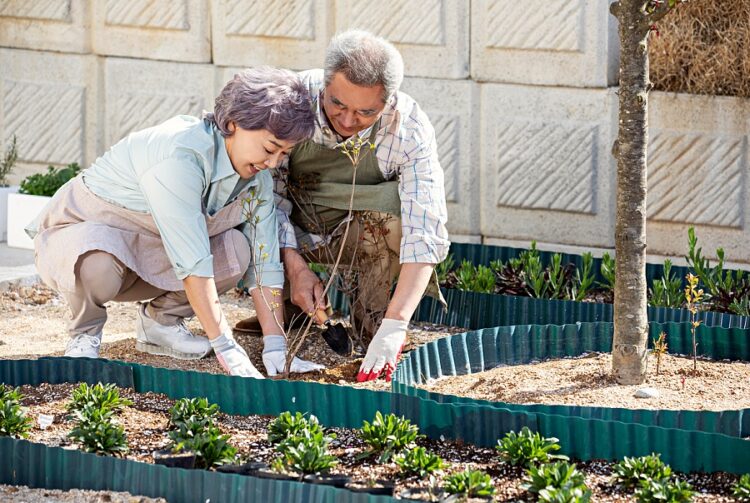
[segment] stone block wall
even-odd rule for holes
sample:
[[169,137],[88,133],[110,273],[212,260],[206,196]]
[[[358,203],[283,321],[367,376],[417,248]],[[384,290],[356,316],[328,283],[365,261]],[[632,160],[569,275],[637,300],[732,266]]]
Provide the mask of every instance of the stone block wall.
[[[238,68],[266,64],[300,70],[322,66],[325,47],[332,34],[351,27],[367,29],[390,39],[403,54],[407,77],[402,87],[427,111],[436,130],[444,170],[452,237],[461,241],[524,244],[535,238],[542,248],[594,249],[598,253],[613,246],[616,165],[609,152],[617,131],[618,26],[602,0],[422,0],[380,0],[127,0],[0,0],[0,141],[5,145],[13,133],[18,137],[20,161],[12,182],[47,167],[77,161],[84,167],[129,132],[158,123],[176,114],[197,114],[212,107],[215,95]],[[649,253],[682,256],[686,250],[687,227],[694,225],[706,253],[722,245],[732,260],[750,263],[750,205],[748,201],[748,134],[750,130],[750,107],[747,100],[652,93],[650,115],[648,226]]]

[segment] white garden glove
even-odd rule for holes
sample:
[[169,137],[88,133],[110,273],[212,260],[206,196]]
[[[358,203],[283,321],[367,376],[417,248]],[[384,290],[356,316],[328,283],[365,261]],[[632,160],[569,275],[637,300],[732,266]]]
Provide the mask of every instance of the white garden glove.
[[[264,336],[264,348],[262,357],[268,376],[275,376],[280,373],[283,373],[286,362],[287,349],[286,338],[281,335]],[[325,369],[325,366],[312,362],[300,359],[295,357],[292,362],[289,372],[296,373],[303,373]]]
[[246,352],[235,340],[230,331],[223,333],[218,337],[210,341],[219,362],[226,372],[234,376],[250,377],[264,380],[264,376],[252,365]]
[[391,375],[395,368],[406,339],[406,331],[408,327],[408,322],[404,321],[384,318],[377,332],[370,343],[357,377],[358,383],[377,379],[383,373],[386,381],[391,381]]

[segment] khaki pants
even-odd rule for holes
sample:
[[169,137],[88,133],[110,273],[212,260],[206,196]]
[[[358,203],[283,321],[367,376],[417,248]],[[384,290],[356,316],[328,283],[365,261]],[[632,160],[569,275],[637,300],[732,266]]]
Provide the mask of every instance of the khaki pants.
[[[342,277],[342,290],[348,297],[350,304],[354,334],[364,344],[368,344],[374,335],[384,315],[391,297],[392,286],[401,269],[400,259],[401,219],[386,213],[368,211],[355,213],[351,223],[339,267],[337,271]],[[333,239],[328,246],[304,253],[303,257],[309,262],[316,262],[332,266],[338,254],[341,241],[340,237]]]
[[[112,254],[98,250],[93,250],[80,256],[75,267],[75,291],[60,291],[70,306],[72,319],[68,328],[72,336],[83,333],[94,335],[101,333],[107,318],[105,303],[111,301],[128,302],[152,299],[147,307],[149,316],[162,325],[174,325],[180,322],[182,318],[192,316],[194,312],[188,301],[185,291],[164,291],[144,281]],[[247,240],[242,233],[236,230],[230,230],[231,241],[245,270],[250,263],[251,251]],[[224,278],[214,277],[218,293],[223,294],[235,286],[244,273],[238,275]],[[56,286],[45,280],[50,287],[57,288]]]

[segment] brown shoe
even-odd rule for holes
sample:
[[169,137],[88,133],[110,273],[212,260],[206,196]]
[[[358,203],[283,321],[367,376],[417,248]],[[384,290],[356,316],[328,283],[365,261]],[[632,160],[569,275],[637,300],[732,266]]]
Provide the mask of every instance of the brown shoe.
[[[301,328],[307,320],[307,316],[302,316],[302,311],[296,306],[288,301],[284,304],[285,318],[284,330]],[[239,321],[233,329],[238,332],[261,336],[262,332],[261,326],[256,315]],[[293,320],[290,328],[289,320]]]

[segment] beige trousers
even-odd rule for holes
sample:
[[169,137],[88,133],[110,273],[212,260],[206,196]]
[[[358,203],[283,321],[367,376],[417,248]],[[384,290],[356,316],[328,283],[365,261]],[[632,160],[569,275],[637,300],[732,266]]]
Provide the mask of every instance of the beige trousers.
[[[401,219],[386,213],[366,211],[355,212],[348,233],[338,271],[342,276],[342,290],[349,299],[355,336],[360,337],[363,343],[369,343],[378,328],[390,301],[392,286],[401,269],[400,259]],[[337,257],[342,237],[337,237],[327,246],[302,254],[307,261],[332,265]]]
[[[72,318],[68,328],[71,336],[82,333],[93,335],[101,333],[107,318],[105,304],[110,301],[129,302],[147,300],[151,299],[147,307],[148,313],[154,320],[163,325],[174,325],[180,322],[182,318],[192,316],[194,312],[188,301],[185,291],[167,291],[147,283],[112,254],[99,250],[92,250],[80,256],[75,268],[75,289],[71,291],[59,290],[70,306]],[[239,230],[228,230],[227,234],[245,271],[250,264],[251,252],[247,239]],[[227,277],[215,277],[217,290],[220,295],[234,287],[243,275],[244,273]]]

